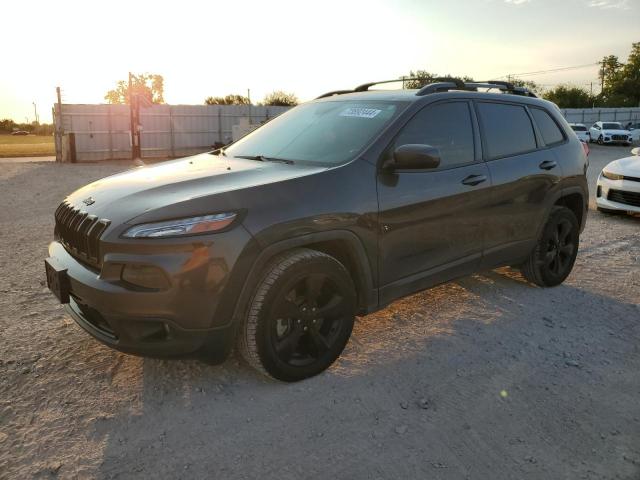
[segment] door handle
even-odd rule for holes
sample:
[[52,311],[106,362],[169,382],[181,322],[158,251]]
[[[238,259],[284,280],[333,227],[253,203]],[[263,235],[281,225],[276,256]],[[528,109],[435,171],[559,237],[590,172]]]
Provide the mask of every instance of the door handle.
[[550,170],[556,167],[557,165],[556,161],[548,160],[541,163],[540,162],[539,168],[545,170]]
[[469,175],[460,182],[465,185],[474,186],[479,184],[487,180],[487,177],[484,175]]

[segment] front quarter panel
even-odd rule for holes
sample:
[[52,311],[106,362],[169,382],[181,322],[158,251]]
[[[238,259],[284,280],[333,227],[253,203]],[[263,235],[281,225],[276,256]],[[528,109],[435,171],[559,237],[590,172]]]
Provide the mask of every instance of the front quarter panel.
[[307,176],[272,185],[266,185],[247,193],[245,203],[247,212],[244,225],[261,247],[265,248],[281,240],[307,235],[340,230],[351,232],[359,238],[366,253],[375,282],[377,277],[377,200],[375,178],[376,170],[374,166],[363,160],[357,160],[350,163]]

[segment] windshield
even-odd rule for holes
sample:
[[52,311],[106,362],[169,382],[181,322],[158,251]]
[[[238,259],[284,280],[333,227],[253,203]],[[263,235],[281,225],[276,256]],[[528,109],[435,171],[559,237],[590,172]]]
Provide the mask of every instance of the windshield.
[[585,126],[572,125],[571,128],[575,131],[585,131],[587,130]]
[[225,150],[226,155],[248,157],[262,157],[268,159],[280,159],[291,160],[297,163],[337,164],[353,159],[370,141],[379,132],[396,116],[405,104],[400,102],[364,101],[329,101],[301,105],[290,110],[239,140]]
[[603,129],[622,129],[621,124],[619,123],[603,123]]

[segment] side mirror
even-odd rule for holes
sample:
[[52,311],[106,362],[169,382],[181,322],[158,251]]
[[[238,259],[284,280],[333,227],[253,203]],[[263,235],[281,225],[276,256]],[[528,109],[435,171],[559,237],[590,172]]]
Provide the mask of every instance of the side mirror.
[[631,154],[636,156],[640,156],[640,147],[636,147],[631,150]]
[[440,154],[438,149],[429,145],[419,144],[407,144],[398,147],[393,153],[393,160],[388,162],[385,167],[389,169],[432,169],[438,167],[440,163]]

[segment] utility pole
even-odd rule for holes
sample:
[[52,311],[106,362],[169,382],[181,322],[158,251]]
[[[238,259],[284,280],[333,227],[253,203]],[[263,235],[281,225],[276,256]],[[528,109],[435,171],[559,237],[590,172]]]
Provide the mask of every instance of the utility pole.
[[64,131],[63,128],[62,105],[61,100],[61,91],[60,87],[56,87],[57,103],[57,119],[54,115],[55,130],[56,134],[55,138],[56,148],[56,162],[63,162],[62,153],[62,140]]
[[35,102],[32,102],[32,103],[34,107],[34,115],[36,124],[39,124],[39,120],[37,111],[37,107]]
[[247,89],[248,107],[249,113],[248,118],[249,116],[249,122],[250,126],[252,124],[251,113],[252,108],[251,108],[250,89]]
[[138,125],[138,104],[137,97],[133,92],[132,72],[129,72],[128,77],[128,97],[130,109],[130,123],[132,152],[132,159],[140,158],[139,130]]

